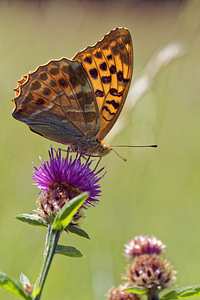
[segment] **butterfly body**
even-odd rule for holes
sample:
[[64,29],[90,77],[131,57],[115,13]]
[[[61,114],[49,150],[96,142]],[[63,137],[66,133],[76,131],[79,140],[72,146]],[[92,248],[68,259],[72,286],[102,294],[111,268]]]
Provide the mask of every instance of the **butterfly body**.
[[116,121],[124,104],[130,84],[132,73],[132,45],[130,33],[126,28],[117,28],[106,35],[103,39],[93,46],[87,48],[80,52],[78,52],[72,60],[65,58],[58,60],[51,60],[47,64],[40,66],[34,71],[25,76],[18,82],[18,86],[15,90],[16,96],[13,100],[15,107],[12,114],[14,118],[26,123],[32,131],[51,140],[64,144],[70,145],[72,150],[82,152],[86,155],[103,156],[110,152],[112,148],[104,144],[103,140]]
[[76,152],[77,151],[82,152],[86,155],[101,157],[109,153],[112,149],[112,148],[105,144],[104,141],[99,141],[98,139],[94,140],[90,139],[82,139],[74,146],[71,145],[71,147],[72,151]]

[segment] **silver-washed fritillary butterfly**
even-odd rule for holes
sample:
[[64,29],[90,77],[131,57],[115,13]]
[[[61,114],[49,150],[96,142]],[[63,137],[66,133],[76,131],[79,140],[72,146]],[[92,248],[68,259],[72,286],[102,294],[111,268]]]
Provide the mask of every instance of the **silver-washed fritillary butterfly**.
[[109,33],[100,41],[93,46],[87,47],[82,51],[78,52],[72,60],[65,58],[58,60],[51,60],[46,64],[38,67],[34,72],[30,72],[26,75],[18,82],[18,86],[15,90],[16,96],[13,100],[15,107],[12,114],[14,118],[26,123],[32,131],[39,134],[44,137],[57,142],[70,145],[72,150],[82,152],[86,155],[91,155],[101,157],[109,152],[113,149],[106,145],[103,140],[116,121],[123,107],[128,91],[130,85],[133,67],[133,53],[131,36],[128,30],[124,28],[116,28]]

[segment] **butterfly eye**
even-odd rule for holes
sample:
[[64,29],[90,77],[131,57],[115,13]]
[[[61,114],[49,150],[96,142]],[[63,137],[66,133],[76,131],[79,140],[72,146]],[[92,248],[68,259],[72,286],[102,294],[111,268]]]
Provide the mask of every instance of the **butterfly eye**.
[[103,156],[109,153],[112,149],[112,148],[105,144],[103,143],[105,142],[101,141],[102,146],[101,150],[102,156]]
[[108,148],[103,148],[103,152],[102,150],[103,155],[105,155],[109,153],[112,149],[111,147],[106,147]]

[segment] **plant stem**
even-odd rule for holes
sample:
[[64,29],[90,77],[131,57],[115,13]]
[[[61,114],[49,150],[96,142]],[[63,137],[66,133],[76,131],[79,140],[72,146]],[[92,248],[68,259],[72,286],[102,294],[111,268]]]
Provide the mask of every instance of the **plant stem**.
[[148,296],[148,300],[159,300],[159,294],[156,292],[152,293],[149,293]]
[[52,230],[52,225],[49,225],[48,227],[48,231],[46,237],[45,249],[43,259],[43,261],[39,277],[38,277],[36,285],[36,289],[39,288],[39,293],[33,297],[33,300],[39,300],[41,296],[45,281],[51,264],[53,257],[55,253],[56,248],[60,235],[60,231],[54,230]]

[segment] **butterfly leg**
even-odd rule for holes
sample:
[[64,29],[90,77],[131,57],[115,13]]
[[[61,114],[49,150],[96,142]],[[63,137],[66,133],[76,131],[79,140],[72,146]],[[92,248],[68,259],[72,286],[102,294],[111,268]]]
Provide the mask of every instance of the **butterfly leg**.
[[81,157],[86,160],[89,158],[85,155],[83,154],[82,154]]
[[96,170],[102,158],[103,157],[99,157],[99,159],[94,169],[95,170]]

